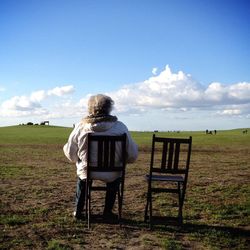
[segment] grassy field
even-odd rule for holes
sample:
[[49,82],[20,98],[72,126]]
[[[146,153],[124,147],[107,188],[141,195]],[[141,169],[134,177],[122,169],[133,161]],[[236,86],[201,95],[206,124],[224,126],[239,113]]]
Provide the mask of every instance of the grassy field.
[[[140,153],[137,162],[127,167],[123,213],[124,221],[122,227],[102,221],[94,222],[89,231],[85,221],[76,222],[72,217],[76,177],[74,164],[69,163],[63,154],[62,149],[72,129],[68,128],[48,126],[15,126],[0,128],[0,173],[1,177],[0,188],[1,201],[0,208],[0,249],[250,249],[250,128],[248,134],[243,134],[242,130],[218,131],[216,135],[207,135],[203,132],[159,132],[161,136],[181,137],[193,136],[193,148],[191,160],[191,166],[184,209],[184,224],[181,228],[172,221],[156,224],[151,232],[143,221],[144,209],[146,198],[146,183],[143,176],[148,173],[152,132],[132,132],[132,136],[138,144]],[[166,197],[158,196],[155,202],[155,210],[158,215],[176,215],[176,202],[173,197]],[[103,204],[103,196],[93,195],[95,214],[101,213]]]

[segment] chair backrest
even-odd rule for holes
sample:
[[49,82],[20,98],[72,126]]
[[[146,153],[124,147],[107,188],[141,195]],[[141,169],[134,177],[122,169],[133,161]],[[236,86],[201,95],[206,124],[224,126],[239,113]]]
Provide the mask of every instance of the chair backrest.
[[126,161],[126,134],[118,135],[98,135],[90,133],[88,135],[88,139],[87,166],[88,172],[95,171],[102,172],[125,171]]
[[187,174],[189,169],[190,160],[192,143],[192,136],[186,139],[180,138],[171,138],[157,137],[154,133],[152,143],[151,159],[150,168],[150,173],[155,172],[159,173],[182,174]]

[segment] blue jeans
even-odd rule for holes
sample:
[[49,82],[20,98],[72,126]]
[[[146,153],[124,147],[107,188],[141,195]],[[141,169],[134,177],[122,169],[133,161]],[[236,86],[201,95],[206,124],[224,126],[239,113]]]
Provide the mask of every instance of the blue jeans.
[[[120,181],[119,178],[114,181],[109,183],[106,183],[107,187],[106,195],[105,198],[105,202],[104,213],[107,213],[112,212],[113,207],[115,202],[117,190],[118,190]],[[77,181],[76,194],[76,215],[80,215],[84,208],[85,200],[86,180],[81,180],[79,177]]]
[[86,180],[81,180],[79,177],[77,181],[76,194],[76,207],[75,212],[76,210],[76,216],[79,216],[82,212],[84,208],[85,198],[86,182]]

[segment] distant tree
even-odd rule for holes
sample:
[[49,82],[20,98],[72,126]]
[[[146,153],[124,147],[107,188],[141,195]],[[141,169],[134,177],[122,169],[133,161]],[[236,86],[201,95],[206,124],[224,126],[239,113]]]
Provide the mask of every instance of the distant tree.
[[33,125],[33,123],[32,122],[28,122],[27,125]]

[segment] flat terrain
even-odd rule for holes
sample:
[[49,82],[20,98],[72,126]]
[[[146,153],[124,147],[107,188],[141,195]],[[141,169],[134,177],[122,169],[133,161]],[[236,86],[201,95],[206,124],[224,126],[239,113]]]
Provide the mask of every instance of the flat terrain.
[[[143,220],[147,186],[144,177],[149,168],[150,148],[152,133],[146,132],[133,132],[132,135],[139,146],[140,155],[136,163],[127,166],[123,212],[124,221],[122,226],[105,222],[100,218],[96,219],[88,231],[85,220],[78,222],[72,218],[76,180],[75,166],[67,161],[62,152],[62,148],[72,130],[68,128],[45,126],[16,126],[0,128],[0,174],[1,178],[0,187],[1,202],[0,207],[0,249],[250,249],[250,128],[247,134],[242,133],[243,129],[227,131],[218,131],[216,135],[207,135],[203,132],[159,133],[163,136],[182,137],[193,136],[193,148],[191,160],[191,166],[184,209],[184,224],[181,228],[173,221],[167,221],[163,219],[153,227],[151,232]],[[157,208],[155,214],[160,215],[176,216],[176,202],[173,197],[165,196],[158,196],[155,202]],[[102,214],[103,196],[94,195],[93,214]]]

